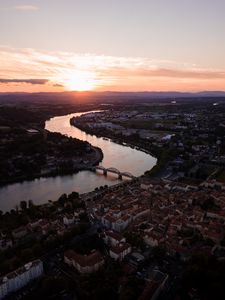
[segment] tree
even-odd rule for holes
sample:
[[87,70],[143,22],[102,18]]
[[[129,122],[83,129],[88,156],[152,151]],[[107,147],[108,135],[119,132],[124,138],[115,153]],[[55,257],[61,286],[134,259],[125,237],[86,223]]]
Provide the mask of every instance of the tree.
[[145,248],[145,244],[143,240],[140,236],[141,235],[139,235],[135,233],[127,232],[125,235],[126,238],[129,243],[133,246],[138,248],[143,249]]
[[26,210],[27,206],[27,202],[25,201],[20,201],[20,206],[21,210]]
[[42,248],[40,244],[41,243],[37,243],[32,247],[32,251],[34,255],[34,256],[38,257],[39,256],[42,254]]
[[152,250],[152,254],[155,259],[161,259],[166,255],[166,251],[165,248],[158,246],[154,247]]
[[80,195],[79,194],[78,192],[73,191],[72,193],[68,195],[68,199],[78,199]]
[[125,285],[122,286],[121,291],[119,296],[119,300],[134,300],[138,299],[139,296],[144,287],[145,282],[144,281],[144,280],[131,276],[130,276],[125,284]]
[[28,249],[25,249],[21,251],[21,255],[20,255],[22,260],[25,262],[29,261],[33,259],[33,253],[31,249],[30,248],[26,248]]
[[15,215],[16,213],[17,212],[13,209],[10,210],[11,215]]
[[68,284],[66,280],[62,277],[57,277],[47,276],[43,278],[40,289],[43,296],[49,296],[59,294],[59,292],[68,288]]
[[224,262],[218,260],[213,256],[209,256],[202,254],[200,255],[196,255],[191,258],[188,263],[185,269],[182,278],[181,285],[181,290],[184,295],[187,295],[189,291],[195,289],[197,295],[199,299],[225,299],[225,288],[224,284],[225,278],[225,266]]
[[67,200],[67,196],[65,193],[63,194],[59,197],[58,201],[61,206],[65,206],[64,205]]
[[34,206],[34,204],[32,200],[28,200],[28,207],[30,208]]

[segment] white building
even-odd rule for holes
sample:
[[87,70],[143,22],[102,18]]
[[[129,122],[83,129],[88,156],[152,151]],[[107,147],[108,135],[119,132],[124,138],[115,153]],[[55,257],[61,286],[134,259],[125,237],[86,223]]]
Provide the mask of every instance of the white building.
[[111,246],[110,251],[109,250],[110,257],[111,257],[116,260],[122,261],[125,257],[127,255],[130,253],[131,253],[131,245],[127,243],[121,243],[115,246]]
[[108,229],[110,229],[114,230],[118,232],[120,232],[127,228],[127,226],[131,223],[132,219],[132,216],[128,215],[119,216],[117,219],[113,214],[113,216],[109,214],[104,216],[101,219],[102,224]]
[[63,221],[64,225],[69,226],[73,224],[74,224],[75,220],[75,216],[71,214],[67,214],[63,217]]
[[8,293],[7,279],[6,277],[2,277],[0,280],[0,299],[3,299]]
[[125,237],[124,237],[118,233],[113,231],[106,231],[105,234],[104,241],[108,244],[113,246],[117,246],[119,244],[123,242],[125,243],[126,241]]
[[31,262],[20,268],[8,274],[1,278],[0,279],[0,299],[2,299],[6,296],[20,289],[36,278],[42,276],[43,272],[43,264],[41,260],[37,260],[32,262]]
[[27,233],[27,228],[23,226],[22,226],[18,228],[17,228],[12,231],[12,234],[13,238],[18,239],[24,237]]
[[159,245],[158,237],[153,233],[151,232],[147,232],[144,237],[144,242],[148,245],[152,247],[155,247]]
[[101,254],[97,251],[93,251],[91,254],[87,255],[81,255],[72,250],[69,250],[65,252],[64,257],[64,262],[70,266],[72,266],[79,272],[83,274],[88,274],[99,270],[104,263],[104,260]]
[[112,224],[116,221],[116,219],[110,215],[104,215],[103,217],[102,215],[101,221],[104,226],[109,229],[110,229],[112,228]]

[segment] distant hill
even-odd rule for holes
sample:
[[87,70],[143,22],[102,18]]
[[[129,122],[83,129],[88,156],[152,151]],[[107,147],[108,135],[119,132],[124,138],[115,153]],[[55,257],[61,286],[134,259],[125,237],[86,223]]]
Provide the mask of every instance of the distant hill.
[[168,92],[151,92],[147,91],[143,92],[112,92],[108,91],[110,92],[103,92],[101,93],[110,96],[122,96],[127,97],[129,96],[134,97],[151,98],[187,98],[212,97],[225,97],[225,91],[205,91],[192,93],[190,92],[178,92],[174,91]]
[[197,101],[205,100],[210,100],[215,101],[218,97],[219,101],[225,101],[225,91],[205,91],[193,93],[183,92],[178,92],[174,91],[168,92],[114,92],[109,91],[103,92],[72,92],[50,93],[0,93],[0,103],[23,102],[27,102],[32,101],[33,103],[38,102],[44,102],[75,103],[81,103],[79,104],[90,102],[100,103],[104,102],[108,103],[125,102],[135,102],[141,101],[148,102],[160,101],[162,102],[175,100],[184,101],[194,100]]

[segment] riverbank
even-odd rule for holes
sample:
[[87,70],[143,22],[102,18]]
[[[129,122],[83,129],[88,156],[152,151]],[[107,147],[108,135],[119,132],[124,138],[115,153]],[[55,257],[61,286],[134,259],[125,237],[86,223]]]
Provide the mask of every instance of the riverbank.
[[[98,187],[107,185],[112,186],[121,182],[117,175],[109,174],[107,176],[88,170],[84,170],[90,165],[84,164],[82,170],[68,175],[61,176],[61,175],[53,177],[51,176],[43,178],[43,175],[38,179],[28,181],[24,181],[21,183],[13,183],[1,188],[0,191],[0,209],[3,211],[8,211],[14,208],[22,201],[32,199],[35,205],[47,203],[49,200],[56,199],[63,193],[69,193],[72,191],[76,191],[81,194],[93,191]],[[45,130],[52,133],[60,133],[65,138],[78,139],[94,147],[102,150],[103,153],[97,151],[97,156],[95,151],[90,164],[98,164],[100,160],[105,168],[115,168],[122,172],[128,172],[132,174],[136,177],[143,175],[146,170],[150,170],[156,163],[156,159],[150,155],[143,152],[127,146],[118,144],[111,141],[89,135],[75,127],[70,125],[70,118],[73,116],[78,116],[82,113],[76,113],[68,115],[55,117],[45,122]]]
[[147,145],[143,142],[137,139],[133,140],[128,136],[119,137],[111,132],[110,132],[106,130],[95,130],[91,129],[83,124],[79,123],[81,122],[76,122],[76,118],[73,116],[70,120],[70,124],[75,127],[79,129],[92,136],[96,136],[96,137],[105,139],[122,146],[129,147],[136,150],[141,151],[156,158],[157,162],[155,166],[150,170],[146,170],[145,173],[147,172],[148,175],[157,176],[162,170],[164,166],[165,160],[164,155],[162,158],[162,152],[160,148],[154,146],[149,144]]
[[[90,166],[98,164],[103,158],[103,154],[101,150],[97,150],[86,142],[74,138],[72,139],[63,135],[45,130],[45,123],[53,117],[70,113],[75,111],[82,112],[94,107],[90,104],[83,104],[63,103],[63,105],[57,102],[45,102],[36,99],[24,105],[22,101],[15,101],[13,106],[5,104],[1,106],[0,117],[0,186],[2,187],[6,185],[27,180],[32,180],[36,178],[47,177],[71,174],[87,169],[86,165]],[[88,155],[91,150],[93,151],[93,159]]]
[[25,175],[8,179],[9,180],[2,181],[0,182],[0,186],[1,188],[11,184],[17,183],[21,183],[25,181],[31,181],[36,179],[53,177],[71,175],[75,174],[81,171],[89,170],[94,166],[98,165],[102,160],[104,156],[102,151],[100,148],[91,146],[92,151],[95,153],[95,157],[93,157],[92,161],[87,164],[83,163],[78,164],[71,169],[69,170],[65,170],[55,169],[53,172],[52,170],[48,172],[38,172],[32,175]]

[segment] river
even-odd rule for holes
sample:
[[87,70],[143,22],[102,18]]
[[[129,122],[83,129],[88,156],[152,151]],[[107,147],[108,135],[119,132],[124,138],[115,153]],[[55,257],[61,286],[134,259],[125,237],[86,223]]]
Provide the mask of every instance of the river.
[[[112,185],[120,182],[114,174],[110,174],[106,177],[100,174],[89,171],[81,171],[81,172],[71,175],[42,178],[24,182],[11,184],[0,188],[0,209],[4,212],[16,207],[23,200],[27,200],[32,199],[35,204],[43,204],[50,200],[57,200],[62,193],[70,193],[74,191],[81,193],[89,192],[102,185]],[[104,156],[103,160],[101,163],[105,168],[113,167],[118,169],[123,172],[129,172],[136,176],[142,175],[146,170],[150,170],[156,163],[156,159],[150,155],[138,150],[125,146],[120,145],[108,140],[89,135],[77,128],[70,125],[70,118],[74,116],[78,116],[83,113],[75,113],[67,115],[51,118],[50,120],[46,121],[45,128],[52,132],[56,132],[88,142],[102,149]]]

